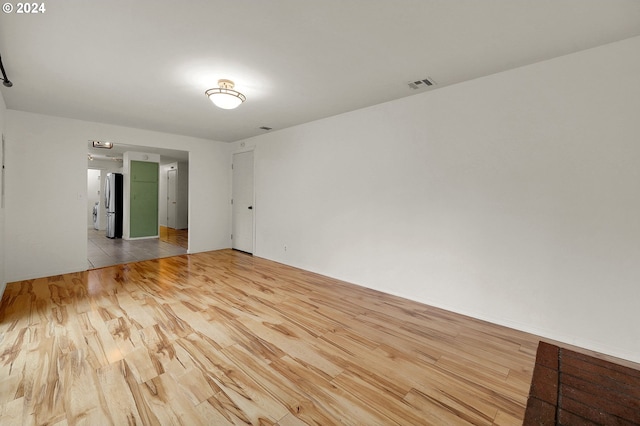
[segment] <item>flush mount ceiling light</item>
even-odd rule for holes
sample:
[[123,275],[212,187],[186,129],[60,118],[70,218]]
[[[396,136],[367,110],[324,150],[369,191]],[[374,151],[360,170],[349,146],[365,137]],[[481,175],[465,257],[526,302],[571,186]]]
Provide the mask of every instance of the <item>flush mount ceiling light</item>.
[[220,79],[218,82],[219,87],[210,89],[205,92],[206,96],[218,107],[224,109],[234,109],[244,102],[246,98],[243,94],[237,91],[233,90],[234,86],[233,80]]
[[111,142],[96,141],[92,141],[92,144],[93,148],[99,148],[108,149],[112,149],[113,147],[113,143]]

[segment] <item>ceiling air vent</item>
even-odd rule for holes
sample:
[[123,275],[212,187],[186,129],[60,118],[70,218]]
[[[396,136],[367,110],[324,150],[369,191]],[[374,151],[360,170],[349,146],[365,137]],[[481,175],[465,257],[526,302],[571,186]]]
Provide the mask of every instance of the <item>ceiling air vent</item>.
[[416,90],[417,89],[424,88],[435,85],[436,84],[434,80],[428,77],[423,79],[408,83],[408,86],[412,89]]

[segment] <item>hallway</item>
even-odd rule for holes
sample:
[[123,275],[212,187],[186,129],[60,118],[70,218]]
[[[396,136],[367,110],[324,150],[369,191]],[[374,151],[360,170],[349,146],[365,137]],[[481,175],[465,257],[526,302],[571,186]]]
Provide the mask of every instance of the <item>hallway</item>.
[[173,230],[161,229],[160,238],[137,240],[111,239],[106,238],[104,229],[100,231],[90,228],[87,233],[88,239],[87,255],[88,259],[88,269],[100,268],[120,264],[173,256],[187,253],[186,243],[188,239],[188,230]]

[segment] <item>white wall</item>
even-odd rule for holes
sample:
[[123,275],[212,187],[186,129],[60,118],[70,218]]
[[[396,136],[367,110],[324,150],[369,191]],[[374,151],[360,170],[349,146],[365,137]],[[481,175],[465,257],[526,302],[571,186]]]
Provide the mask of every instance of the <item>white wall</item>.
[[235,144],[235,150],[255,148],[256,214],[256,255],[422,302],[640,362],[640,90],[640,36],[628,40],[242,141]]
[[6,246],[12,248],[6,252],[6,279],[10,281],[46,276],[86,269],[86,201],[87,139],[108,140],[128,145],[153,146],[190,152],[190,225],[189,252],[192,253],[229,247],[229,164],[230,148],[228,144],[213,141],[123,127],[48,116],[7,109],[5,130],[8,166],[6,173],[7,183],[5,218],[6,223],[5,236]]
[[[6,284],[5,275],[5,208],[0,200],[0,300],[5,289]],[[5,125],[6,108],[2,93],[0,93],[0,145],[1,143],[1,138],[4,133]],[[0,147],[0,168],[4,159],[2,158],[3,154],[1,144]],[[0,169],[0,189],[4,183],[2,174]]]

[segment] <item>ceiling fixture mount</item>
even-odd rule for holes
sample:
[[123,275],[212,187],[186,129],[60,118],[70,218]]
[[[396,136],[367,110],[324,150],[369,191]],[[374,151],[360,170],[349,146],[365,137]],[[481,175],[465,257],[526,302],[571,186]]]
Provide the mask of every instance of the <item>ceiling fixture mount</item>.
[[246,98],[243,94],[233,89],[234,87],[234,82],[226,79],[220,79],[218,82],[219,87],[217,88],[208,89],[205,93],[216,106],[223,109],[234,109],[244,102]]

